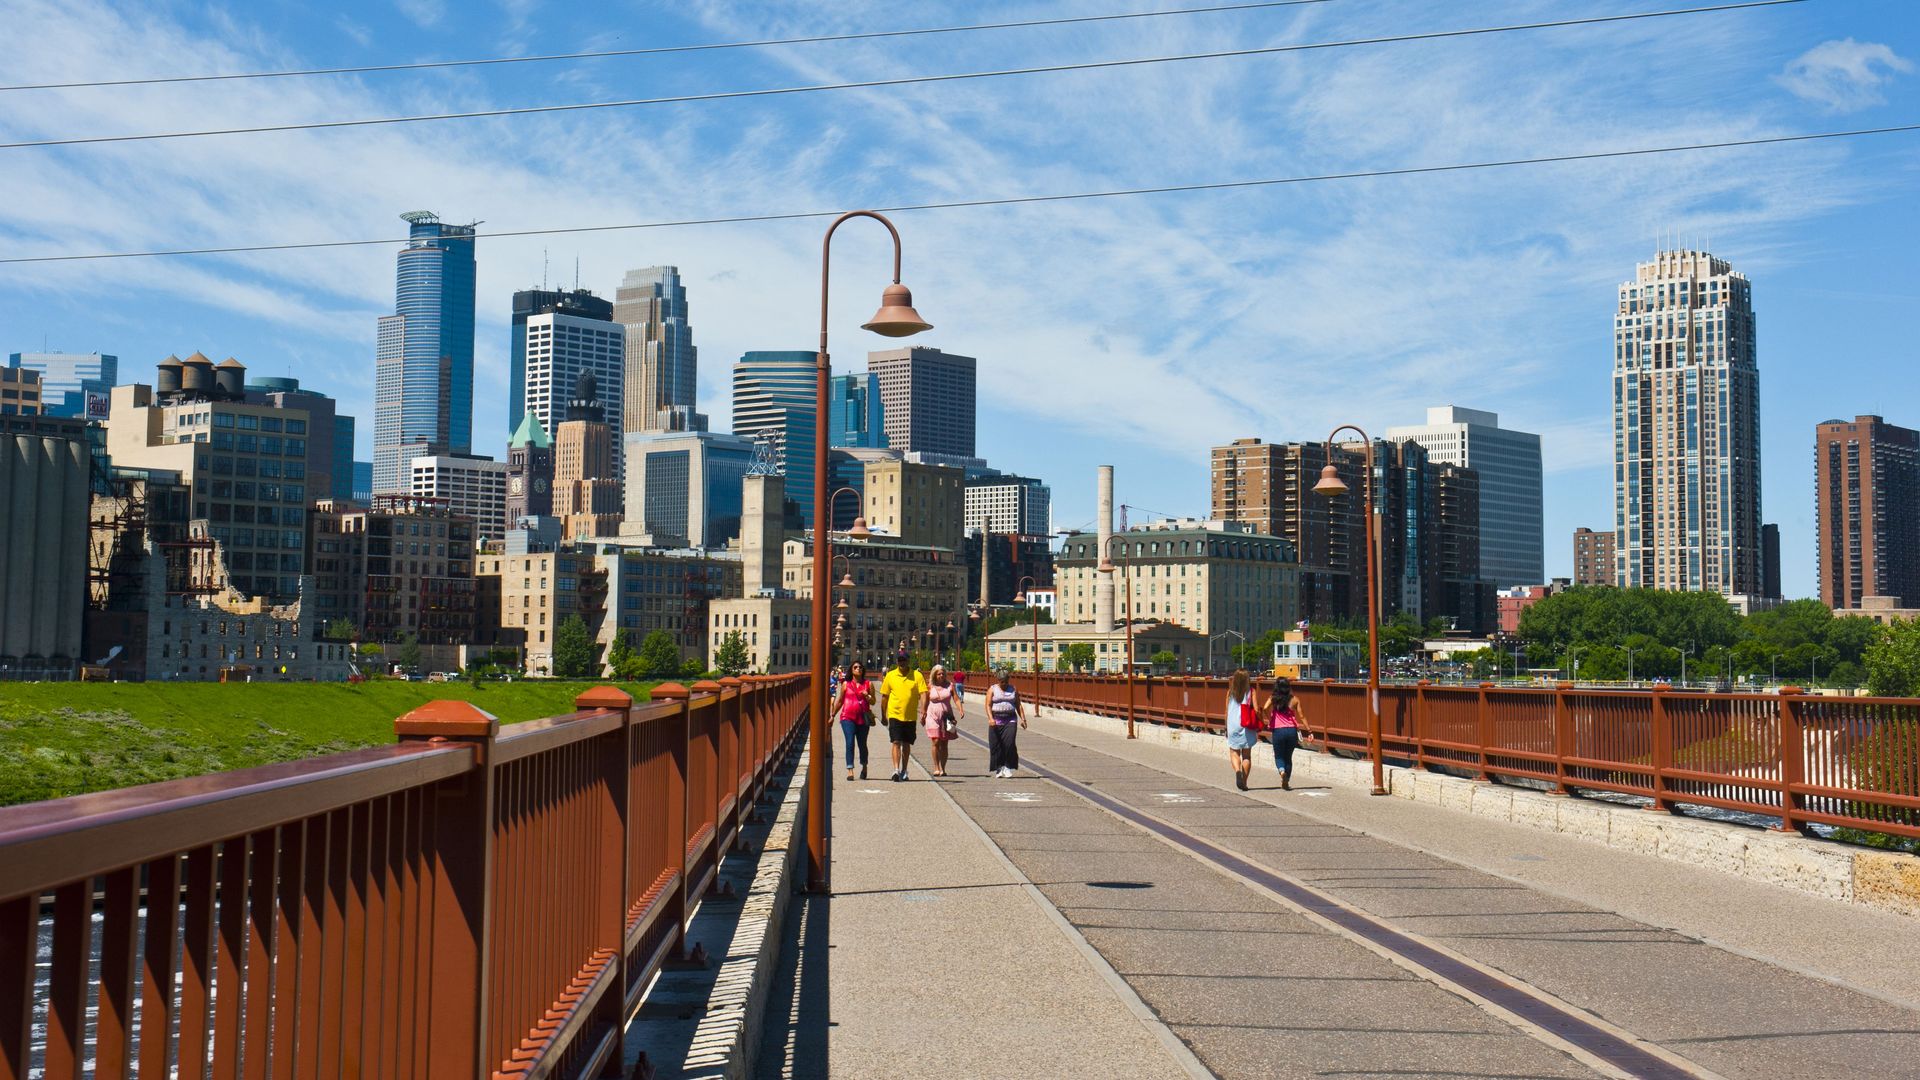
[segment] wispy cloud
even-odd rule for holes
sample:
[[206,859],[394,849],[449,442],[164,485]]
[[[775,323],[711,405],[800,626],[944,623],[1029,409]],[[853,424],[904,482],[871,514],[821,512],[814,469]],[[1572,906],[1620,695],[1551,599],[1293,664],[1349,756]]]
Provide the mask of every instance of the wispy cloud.
[[405,17],[423,28],[430,28],[438,24],[445,17],[446,9],[443,0],[394,0],[395,6]]
[[1899,75],[1913,71],[1913,63],[1901,57],[1885,44],[1857,41],[1852,37],[1824,42],[1810,49],[1788,64],[1775,80],[1798,97],[1822,106],[1832,112],[1848,112],[1886,103],[1883,89]]

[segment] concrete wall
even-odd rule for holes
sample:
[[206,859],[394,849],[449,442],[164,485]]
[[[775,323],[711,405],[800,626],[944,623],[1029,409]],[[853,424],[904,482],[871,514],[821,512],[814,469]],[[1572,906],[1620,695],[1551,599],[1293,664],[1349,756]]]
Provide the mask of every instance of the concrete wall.
[[68,439],[30,435],[0,436],[0,657],[79,660],[87,580],[88,520],[88,453],[83,444]]
[[[1798,835],[1650,810],[1638,806],[1589,798],[1558,796],[1528,788],[1479,782],[1443,774],[1389,766],[1385,771],[1390,795],[1543,831],[1564,834],[1625,851],[1692,864],[1842,902],[1854,903],[1920,918],[1920,856],[1875,850]],[[1371,787],[1370,762],[1305,751],[1294,758],[1297,776],[1355,787]],[[1140,722],[1136,727],[1138,739],[1224,759],[1224,736]],[[1045,720],[1112,734],[1123,730],[1122,720],[1045,706]]]

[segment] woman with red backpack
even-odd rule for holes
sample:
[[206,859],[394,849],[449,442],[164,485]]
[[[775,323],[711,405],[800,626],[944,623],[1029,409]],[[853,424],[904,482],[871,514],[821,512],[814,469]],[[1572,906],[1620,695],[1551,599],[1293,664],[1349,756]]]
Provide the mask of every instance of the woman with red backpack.
[[833,698],[832,713],[839,719],[846,742],[846,780],[853,780],[856,747],[858,752],[860,779],[866,779],[868,760],[868,737],[873,715],[874,691],[863,664],[856,660],[850,667],[846,678],[841,680]]
[[1230,760],[1237,789],[1246,790],[1251,767],[1251,753],[1259,738],[1259,714],[1254,705],[1250,676],[1245,669],[1234,670],[1229,680],[1225,716],[1225,727]]

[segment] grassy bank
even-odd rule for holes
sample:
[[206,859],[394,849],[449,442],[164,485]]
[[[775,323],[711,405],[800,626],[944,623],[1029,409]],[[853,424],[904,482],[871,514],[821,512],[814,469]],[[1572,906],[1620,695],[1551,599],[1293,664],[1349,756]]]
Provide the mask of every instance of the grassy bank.
[[[393,719],[428,700],[450,698],[469,700],[508,723],[569,712],[573,697],[592,684],[584,682],[436,683],[379,680],[357,685],[302,683],[211,684],[207,683],[0,683],[0,806],[282,761],[391,742]],[[625,688],[644,701],[649,684],[628,684]]]

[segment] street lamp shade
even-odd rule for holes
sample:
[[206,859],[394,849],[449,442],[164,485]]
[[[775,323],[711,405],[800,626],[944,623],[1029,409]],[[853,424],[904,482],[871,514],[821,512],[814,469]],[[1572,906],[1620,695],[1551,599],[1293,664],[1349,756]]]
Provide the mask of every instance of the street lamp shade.
[[841,597],[835,605],[835,608],[839,610],[845,610],[849,607],[844,597]]
[[841,580],[837,582],[837,586],[843,588],[851,588],[855,586],[855,582],[851,577],[850,572],[845,572]]
[[1104,556],[1096,568],[1096,572],[1106,574],[1110,574],[1116,572],[1116,566],[1107,558]]
[[880,308],[869,322],[862,325],[863,329],[888,337],[905,337],[932,329],[932,325],[923,320],[914,308],[910,289],[897,282],[884,288]]
[[1330,463],[1321,470],[1321,478],[1314,486],[1313,490],[1317,493],[1324,496],[1338,496],[1348,494],[1349,486],[1338,476],[1336,467]]
[[870,538],[872,534],[865,518],[862,516],[855,519],[847,535],[854,539],[865,540]]

